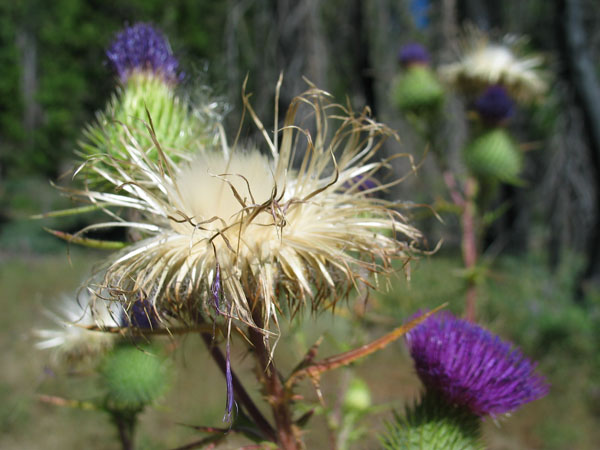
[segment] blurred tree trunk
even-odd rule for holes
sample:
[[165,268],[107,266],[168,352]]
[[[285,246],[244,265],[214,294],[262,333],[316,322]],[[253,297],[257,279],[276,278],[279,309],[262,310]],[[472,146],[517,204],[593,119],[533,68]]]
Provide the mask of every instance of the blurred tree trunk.
[[[581,0],[559,0],[557,4],[556,16],[561,34],[561,53],[566,65],[566,73],[573,86],[576,100],[582,112],[585,136],[588,144],[596,182],[596,193],[600,188],[598,181],[600,177],[600,87],[593,62],[588,50],[589,43],[585,33],[583,4]],[[587,250],[587,266],[582,275],[579,285],[580,294],[588,283],[600,288],[600,205],[596,204],[595,217],[595,224]]]
[[21,29],[17,32],[16,41],[17,47],[19,50],[21,62],[21,93],[23,100],[23,128],[25,132],[26,140],[26,144],[29,148],[33,146],[33,137],[41,116],[41,109],[35,98],[38,86],[38,78],[37,65],[38,61],[37,54],[37,47],[34,35],[29,31],[25,29]]

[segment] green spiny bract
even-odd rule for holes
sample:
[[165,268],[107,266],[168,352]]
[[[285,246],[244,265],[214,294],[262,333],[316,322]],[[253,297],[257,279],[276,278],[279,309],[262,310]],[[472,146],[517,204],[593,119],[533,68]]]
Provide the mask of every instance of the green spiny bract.
[[153,403],[167,390],[169,380],[170,368],[169,364],[154,347],[140,347],[130,344],[122,344],[111,351],[104,359],[100,368],[101,383],[106,392],[105,403],[106,409],[112,411],[127,411],[136,412]]
[[394,422],[386,424],[387,432],[379,438],[385,450],[405,449],[410,450],[485,450],[481,437],[481,419],[476,415],[465,409],[448,404],[438,393],[425,393],[420,402],[414,406],[407,408],[403,417],[394,412]]
[[518,183],[518,176],[522,169],[523,161],[522,155],[505,129],[501,128],[492,128],[485,131],[468,144],[464,151],[463,157],[469,171],[474,175],[481,178],[496,180],[512,183]]
[[425,109],[433,109],[440,105],[444,96],[444,92],[442,87],[428,66],[416,64],[408,67],[402,75],[396,80],[393,90],[393,98],[398,108],[404,111],[417,111]]
[[[160,77],[144,72],[140,72],[131,76],[112,98],[104,112],[99,112],[94,123],[88,126],[84,132],[84,138],[80,145],[80,154],[87,163],[99,166],[110,173],[112,164],[103,164],[103,158],[127,159],[127,153],[124,149],[124,145],[132,145],[131,137],[143,148],[149,159],[155,162],[158,160],[158,152],[151,136],[149,115],[156,140],[166,156],[176,162],[181,159],[190,159],[191,155],[212,145],[216,132],[216,121],[211,114],[192,107],[187,99],[177,95],[174,85],[166,82]],[[92,184],[100,183],[100,177],[94,170],[88,170],[86,174]]]

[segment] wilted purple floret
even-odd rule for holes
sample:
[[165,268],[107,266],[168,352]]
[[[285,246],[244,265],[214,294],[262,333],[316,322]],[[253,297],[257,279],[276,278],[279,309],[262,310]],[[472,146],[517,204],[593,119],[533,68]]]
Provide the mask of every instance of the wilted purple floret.
[[124,327],[134,327],[142,329],[152,329],[159,326],[160,320],[154,307],[150,301],[146,299],[142,299],[135,301],[127,312],[123,311],[121,316],[120,325]]
[[475,109],[484,120],[493,123],[497,123],[509,118],[514,113],[514,103],[505,88],[499,85],[495,85],[487,88],[483,94],[477,99],[474,105]]
[[398,58],[401,64],[406,66],[414,63],[427,64],[430,62],[429,52],[420,44],[416,43],[410,43],[403,46],[400,50],[398,54]]
[[481,416],[502,414],[515,410],[524,404],[542,397],[548,393],[549,387],[544,378],[533,372],[536,366],[511,344],[503,341],[486,330],[472,323],[457,318],[446,312],[434,315],[406,335],[406,340],[418,374],[427,389],[437,390],[451,403],[467,407],[474,413]]
[[139,23],[126,28],[118,34],[106,53],[109,60],[118,74],[122,82],[126,82],[133,71],[149,71],[163,77],[166,81],[175,82],[181,78],[177,71],[179,63],[173,55],[169,45],[162,33],[149,24]]

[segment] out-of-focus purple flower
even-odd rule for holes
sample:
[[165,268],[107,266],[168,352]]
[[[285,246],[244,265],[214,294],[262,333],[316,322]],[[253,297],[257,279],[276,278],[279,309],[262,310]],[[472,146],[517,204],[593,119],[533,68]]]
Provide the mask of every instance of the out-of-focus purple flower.
[[174,56],[166,39],[162,33],[149,24],[139,23],[126,28],[118,34],[106,53],[108,59],[118,74],[122,82],[126,82],[132,73],[136,71],[147,71],[162,76],[167,82],[176,82],[181,79],[182,74],[178,73],[179,62]]
[[359,192],[370,191],[378,186],[377,182],[370,178],[364,175],[357,175],[343,184],[343,189],[348,190],[354,186],[357,188],[354,188],[354,192]]
[[516,348],[475,324],[457,318],[446,312],[431,317],[406,335],[406,340],[418,374],[427,389],[439,391],[450,403],[466,407],[479,416],[503,414],[515,410],[524,404],[542,397],[548,393],[549,387],[544,378],[534,372],[536,365],[528,359]]
[[398,58],[400,62],[403,66],[407,66],[413,64],[422,64],[427,65],[430,61],[430,57],[428,51],[421,44],[415,43],[410,43],[403,46],[400,50],[398,54]]
[[494,85],[487,88],[484,92],[475,102],[474,107],[484,121],[493,124],[497,124],[511,117],[514,111],[514,102],[504,87],[500,85]]

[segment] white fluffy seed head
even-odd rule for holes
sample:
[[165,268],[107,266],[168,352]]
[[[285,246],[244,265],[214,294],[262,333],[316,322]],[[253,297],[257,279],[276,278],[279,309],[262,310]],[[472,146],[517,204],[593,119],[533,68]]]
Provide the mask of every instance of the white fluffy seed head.
[[[388,166],[388,161],[377,156],[383,142],[393,132],[371,118],[367,110],[359,114],[331,102],[328,94],[312,87],[292,101],[282,129],[276,131],[277,139],[269,137],[245,97],[246,106],[263,136],[270,154],[264,155],[257,150],[230,149],[223,143],[224,152],[209,151],[199,154],[192,163],[178,163],[165,159],[156,163],[145,157],[144,150],[132,143],[126,147],[129,154],[126,171],[122,161],[112,160],[119,178],[106,178],[107,182],[119,188],[118,194],[87,190],[78,194],[99,205],[116,205],[137,210],[142,220],[112,222],[139,230],[145,237],[122,251],[107,264],[101,295],[124,302],[133,302],[140,294],[151,299],[161,315],[178,318],[190,324],[200,315],[209,315],[214,304],[213,285],[219,273],[221,308],[226,308],[228,316],[250,326],[258,326],[269,333],[282,313],[292,315],[306,304],[317,311],[331,308],[355,287],[363,286],[369,273],[390,273],[392,259],[408,260],[420,233],[408,224],[394,203],[377,198],[373,193],[390,185],[377,185],[369,191],[360,191],[356,179],[367,179]],[[263,323],[256,325],[252,313],[258,309]],[[301,156],[300,166],[292,167],[297,155]]]

